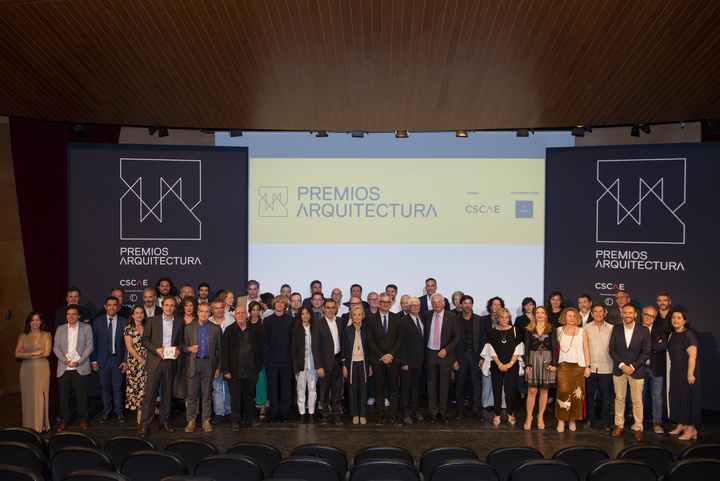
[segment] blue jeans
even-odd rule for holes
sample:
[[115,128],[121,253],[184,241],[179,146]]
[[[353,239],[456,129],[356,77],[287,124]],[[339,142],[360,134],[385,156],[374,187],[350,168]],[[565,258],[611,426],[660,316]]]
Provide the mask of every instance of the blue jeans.
[[221,372],[221,376],[213,379],[212,386],[214,413],[221,416],[231,414],[231,403],[229,389],[227,381],[224,380]]
[[652,369],[648,366],[645,373],[645,381],[643,395],[643,403],[646,405],[651,403],[652,408],[653,422],[662,422],[663,416],[663,386],[664,376],[654,376],[652,373]]

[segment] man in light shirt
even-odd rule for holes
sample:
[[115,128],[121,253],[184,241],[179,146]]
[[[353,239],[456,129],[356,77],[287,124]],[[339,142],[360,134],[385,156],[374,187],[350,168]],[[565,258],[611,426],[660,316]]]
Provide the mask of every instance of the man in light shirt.
[[595,303],[590,311],[593,321],[585,324],[583,328],[587,334],[589,349],[591,374],[586,380],[586,408],[587,416],[583,428],[590,428],[595,420],[596,415],[595,408],[595,396],[598,389],[602,398],[601,419],[604,429],[609,432],[611,428],[611,400],[613,389],[613,383],[612,374],[613,362],[608,350],[609,348],[610,336],[613,326],[605,322],[606,309],[603,304]]
[[343,325],[341,318],[335,317],[336,303],[331,299],[325,299],[323,303],[323,314],[321,318],[315,321],[311,329],[313,357],[318,377],[319,396],[323,417],[322,424],[328,424],[332,416],[336,424],[340,425],[344,424],[340,414],[342,388],[343,384],[340,346],[342,345]]

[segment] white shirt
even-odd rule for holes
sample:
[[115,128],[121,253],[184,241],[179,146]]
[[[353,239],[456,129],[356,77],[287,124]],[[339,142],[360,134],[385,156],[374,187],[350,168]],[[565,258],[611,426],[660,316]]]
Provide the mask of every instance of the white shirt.
[[591,318],[590,317],[591,312],[589,311],[585,314],[584,314],[581,312],[579,312],[581,317],[581,326],[585,326],[588,322],[589,319],[591,323],[592,322],[593,322]]
[[400,313],[402,310],[399,302],[396,300],[392,305],[389,310],[391,312],[396,313]]
[[635,324],[636,323],[633,323],[633,327],[629,329],[624,325],[624,334],[626,342],[626,347],[629,347],[634,332]]
[[162,339],[163,347],[168,347],[172,346],[171,341],[172,343],[172,333],[174,318],[174,316],[167,320],[163,315],[162,319],[163,333]]
[[234,318],[229,312],[225,312],[224,314],[224,318],[222,322],[222,323],[217,322],[217,320],[214,315],[210,317],[210,320],[221,327],[223,334],[227,327],[235,322],[236,322]]
[[339,338],[338,331],[335,320],[331,320],[326,317],[327,322],[330,329],[333,340],[334,346],[334,354],[337,355],[340,351]]
[[[68,323],[68,346],[67,353],[77,352],[77,344],[79,332],[79,321],[73,329]],[[76,370],[77,366],[71,367],[67,365],[66,370]]]
[[310,325],[306,326],[303,326],[305,334],[305,343],[304,366],[304,370],[310,369],[311,370],[315,370],[314,361],[312,354],[311,342],[312,338]]
[[337,316],[340,317],[349,312],[349,307],[342,304],[339,304]]

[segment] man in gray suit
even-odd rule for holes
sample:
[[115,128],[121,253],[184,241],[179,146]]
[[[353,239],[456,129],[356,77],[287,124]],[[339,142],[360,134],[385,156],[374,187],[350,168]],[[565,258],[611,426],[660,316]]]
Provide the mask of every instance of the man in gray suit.
[[212,432],[213,428],[210,422],[212,415],[212,380],[220,377],[220,370],[218,366],[218,361],[221,351],[222,328],[214,322],[209,322],[211,307],[207,304],[203,304],[198,307],[197,314],[197,319],[185,328],[182,349],[188,353],[186,370],[187,376],[188,392],[186,416],[188,423],[185,429],[186,434],[194,431],[198,408],[198,390],[202,392],[202,426],[205,432]]
[[[142,343],[148,352],[145,366],[147,378],[140,427],[140,435],[145,438],[149,433],[149,428],[154,416],[156,398],[161,387],[161,402],[159,408],[159,429],[169,432],[174,432],[173,426],[168,423],[170,411],[173,382],[177,368],[178,348],[183,340],[184,322],[180,319],[175,319],[174,315],[176,304],[174,297],[163,298],[163,314],[148,318],[142,337]],[[167,347],[176,347],[174,355],[166,357],[163,350]]]
[[81,429],[87,429],[88,380],[91,370],[90,355],[94,349],[91,325],[79,322],[82,311],[78,304],[70,304],[66,310],[67,324],[61,325],[56,332],[53,351],[58,359],[57,372],[60,403],[60,423],[57,427],[58,432],[65,430],[70,418],[70,400],[71,392],[75,393],[77,405],[78,419]]

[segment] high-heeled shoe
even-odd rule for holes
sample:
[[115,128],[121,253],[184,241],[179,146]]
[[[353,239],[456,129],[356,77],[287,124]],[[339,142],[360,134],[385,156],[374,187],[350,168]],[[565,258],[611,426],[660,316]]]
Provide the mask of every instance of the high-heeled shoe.
[[678,424],[676,428],[671,431],[667,432],[669,433],[667,434],[676,435],[683,433],[686,429],[686,426],[682,425],[683,424]]
[[565,422],[563,421],[558,421],[557,432],[562,433],[564,432],[565,428]]
[[516,423],[516,419],[513,414],[508,416],[508,421],[510,425],[514,426]]
[[501,420],[501,417],[499,416],[494,416],[493,420],[493,424],[496,426],[500,424]]
[[524,429],[529,431],[530,429],[531,431],[532,418],[533,420],[532,416],[528,416],[524,425]]
[[539,420],[538,423],[538,428],[539,430],[543,430],[545,429],[545,425],[543,420]]
[[693,440],[697,439],[697,430],[695,429],[692,430],[688,429],[677,439],[682,440],[689,440],[693,439]]
[[568,426],[570,431],[576,431],[576,425],[575,421],[570,421]]

